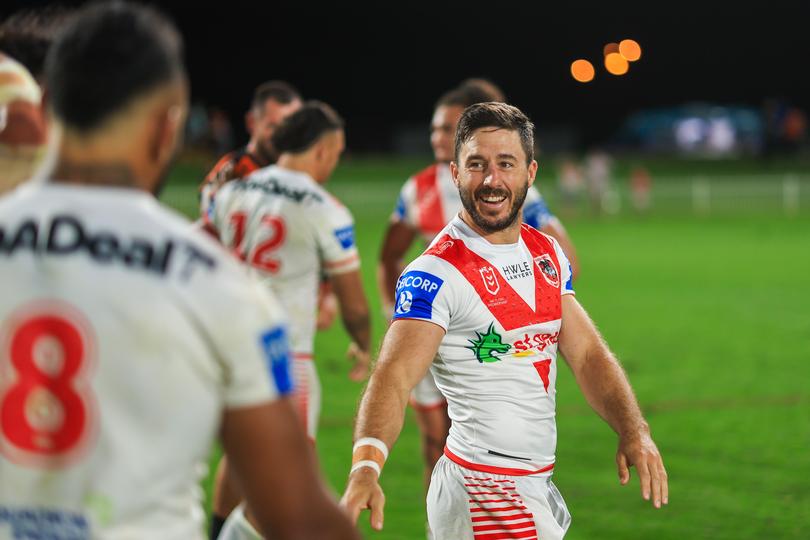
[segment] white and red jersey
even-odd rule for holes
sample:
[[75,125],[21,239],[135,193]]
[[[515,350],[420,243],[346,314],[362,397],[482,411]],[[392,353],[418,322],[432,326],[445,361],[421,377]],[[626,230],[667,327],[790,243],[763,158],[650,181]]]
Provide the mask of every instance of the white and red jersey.
[[[419,231],[426,243],[430,243],[452,218],[458,215],[462,208],[462,204],[458,189],[453,182],[449,165],[445,163],[436,163],[426,168],[408,179],[401,189],[391,220],[395,222],[404,222]],[[557,218],[551,213],[537,189],[529,187],[523,209],[523,221],[538,230]]]
[[205,234],[193,230],[185,219],[163,208],[150,194],[127,188],[85,187],[46,183],[26,185],[0,200],[0,538],[103,539],[146,538],[202,538],[204,521],[199,485],[224,410],[267,403],[290,391],[289,354],[281,308],[230,254]]
[[307,174],[273,165],[259,170],[241,181],[227,183],[219,189],[213,204],[212,221],[223,244],[234,251],[253,268],[275,293],[286,310],[291,324],[291,343],[296,355],[311,355],[316,328],[317,298],[321,274],[331,275],[357,270],[360,262],[354,238],[354,224],[351,212]]
[[488,243],[456,216],[441,232],[428,250],[405,269],[397,285],[394,319],[421,319],[437,324],[447,331],[430,370],[448,403],[448,413],[452,421],[445,454],[466,468],[501,474],[541,474],[553,469],[556,443],[555,403],[555,383],[557,371],[557,343],[561,325],[561,295],[572,293],[570,264],[556,240],[524,224],[517,244],[500,245]]

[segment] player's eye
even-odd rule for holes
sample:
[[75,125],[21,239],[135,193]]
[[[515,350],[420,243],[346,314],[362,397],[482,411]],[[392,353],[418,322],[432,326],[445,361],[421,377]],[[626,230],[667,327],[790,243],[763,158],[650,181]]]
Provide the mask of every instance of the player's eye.
[[502,168],[506,169],[510,169],[514,167],[514,163],[513,163],[509,161],[503,161],[498,165]]

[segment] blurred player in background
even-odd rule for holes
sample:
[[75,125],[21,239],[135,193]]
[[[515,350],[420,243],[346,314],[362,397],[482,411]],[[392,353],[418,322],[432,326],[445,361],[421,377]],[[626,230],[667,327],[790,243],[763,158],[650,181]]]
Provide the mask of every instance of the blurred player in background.
[[46,75],[54,124],[64,132],[52,181],[31,183],[0,200],[0,408],[0,538],[100,538],[201,539],[204,518],[199,499],[200,468],[205,462],[218,432],[243,492],[255,507],[260,529],[276,538],[359,538],[334,501],[328,496],[287,395],[290,390],[289,353],[281,307],[220,246],[155,200],[182,137],[188,96],[180,36],[165,18],[149,8],[120,1],[84,7],[64,29],[48,56]]
[[207,212],[211,207],[210,201],[217,189],[230,180],[243,178],[258,169],[275,163],[279,156],[272,143],[272,135],[283,120],[302,106],[301,94],[288,83],[283,81],[269,81],[256,88],[250,109],[245,115],[245,124],[250,137],[248,144],[223,156],[208,174],[200,187],[201,219],[207,224]]
[[[403,186],[383,240],[378,275],[381,296],[386,316],[392,316],[398,278],[404,267],[404,258],[417,236],[426,246],[462,208],[460,196],[450,174],[450,162],[453,158],[456,127],[465,108],[476,103],[492,101],[503,102],[505,98],[503,92],[491,82],[483,79],[467,79],[456,88],[443,95],[436,105],[431,125],[431,141],[436,163],[411,177]],[[429,484],[430,474],[441,455],[450,425],[446,410],[446,402],[429,371],[411,394],[411,401],[422,437],[422,446],[425,463],[425,485]],[[578,271],[573,244],[560,221],[550,213],[539,192],[533,186],[528,192],[523,210],[523,220],[533,227],[557,238],[572,262],[575,275]]]
[[[353,219],[348,210],[322,187],[331,175],[344,148],[343,121],[332,108],[322,103],[311,101],[284,120],[271,139],[280,156],[276,165],[261,169],[241,181],[225,183],[216,194],[210,216],[221,242],[254,268],[268,287],[276,293],[290,318],[296,388],[295,395],[298,411],[311,439],[315,439],[320,406],[320,385],[313,359],[318,281],[322,272],[328,276],[336,295],[345,327],[353,341],[350,353],[356,362],[350,373],[351,380],[360,381],[366,377],[369,363],[370,324],[368,306],[361,279],[359,254],[355,244]],[[250,528],[240,509],[233,513],[221,536],[230,539],[249,537]],[[216,496],[220,504],[214,511],[221,516],[227,515],[229,486],[226,466],[224,477],[217,479]]]
[[[202,226],[209,232],[216,236],[207,214],[212,207],[212,200],[217,190],[228,181],[244,178],[260,168],[275,164],[279,155],[272,142],[272,135],[284,119],[302,106],[302,99],[298,91],[290,84],[284,81],[274,80],[263,83],[255,89],[251,107],[245,116],[245,126],[251,137],[247,145],[223,156],[207,175],[200,187],[200,204]],[[322,330],[329,328],[336,317],[337,304],[328,279],[322,279],[319,284],[317,329]]]
[[399,280],[394,318],[382,344],[378,361],[358,411],[351,471],[343,502],[355,520],[362,509],[370,508],[372,528],[382,529],[384,498],[379,482],[380,471],[402,427],[409,393],[429,367],[448,404],[452,425],[443,455],[434,468],[427,499],[428,520],[436,538],[458,540],[522,538],[562,539],[570,523],[570,515],[551,478],[556,456],[556,389],[558,345],[590,405],[618,434],[616,461],[621,484],[629,480],[629,466],[637,467],[643,499],[651,499],[656,509],[669,502],[665,468],[625,374],[574,295],[571,266],[557,240],[521,222],[522,205],[539,166],[533,158],[533,124],[521,111],[507,104],[487,102],[467,108],[459,121],[451,173],[464,207],[440,233],[429,249],[407,267]]
[[41,89],[45,57],[58,28],[65,23],[69,12],[59,8],[48,7],[38,10],[25,10],[13,14],[0,23],[0,193],[7,191],[36,174],[38,170],[45,170],[52,160],[46,160],[48,145],[48,134],[46,116],[42,107],[42,93]]

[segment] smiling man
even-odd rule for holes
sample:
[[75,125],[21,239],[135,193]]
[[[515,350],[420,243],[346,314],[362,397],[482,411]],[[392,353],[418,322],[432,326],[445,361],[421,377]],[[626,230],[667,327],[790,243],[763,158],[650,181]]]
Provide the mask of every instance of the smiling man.
[[463,203],[463,210],[438,235],[429,249],[406,268],[397,285],[394,319],[382,345],[378,362],[359,408],[351,472],[343,502],[355,520],[362,509],[370,508],[372,527],[382,528],[384,496],[377,480],[389,451],[401,429],[409,392],[430,366],[438,387],[447,400],[452,425],[444,452],[433,472],[427,500],[429,525],[436,539],[471,539],[479,537],[562,539],[570,523],[570,515],[551,478],[555,460],[556,437],[555,402],[558,346],[590,404],[619,435],[616,459],[621,483],[628,483],[630,466],[637,467],[643,497],[659,507],[669,501],[664,465],[623,371],[573,294],[570,264],[556,240],[521,223],[521,206],[538,169],[533,157],[533,125],[519,109],[502,103],[483,103],[466,108],[459,122],[451,171]]

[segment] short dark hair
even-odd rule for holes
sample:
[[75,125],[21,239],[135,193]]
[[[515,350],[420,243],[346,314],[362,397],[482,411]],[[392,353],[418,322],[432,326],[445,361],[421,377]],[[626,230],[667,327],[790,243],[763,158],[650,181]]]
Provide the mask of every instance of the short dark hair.
[[465,109],[459,121],[456,133],[455,144],[455,159],[458,163],[461,147],[464,143],[470,140],[476,130],[487,127],[517,131],[526,156],[527,164],[533,160],[534,154],[534,125],[525,114],[516,107],[501,102],[487,102],[473,105]]
[[251,108],[256,109],[261,108],[266,102],[271,99],[285,105],[297,100],[302,100],[301,96],[297,90],[290,84],[284,81],[278,80],[272,80],[259,85],[254,92]]
[[152,8],[123,1],[93,4],[80,10],[66,25],[49,52],[46,62],[46,85],[50,93],[50,102],[55,113],[66,125],[81,131],[90,131],[135,99],[162,85],[184,76],[181,37],[170,21],[164,16]]
[[505,97],[502,91],[493,83],[484,79],[466,79],[455,88],[442,95],[437,102],[434,108],[435,109],[441,106],[458,106],[465,108],[478,103],[489,102],[505,102]]
[[310,100],[304,103],[301,109],[287,117],[276,130],[273,134],[271,140],[278,153],[301,153],[312,147],[321,136],[327,132],[341,130],[344,126],[344,121],[332,107],[319,101]]
[[37,9],[26,9],[13,13],[0,24],[0,50],[13,58],[23,65],[38,79],[42,77],[47,54],[61,26],[68,21],[71,11],[59,6],[48,6]]

